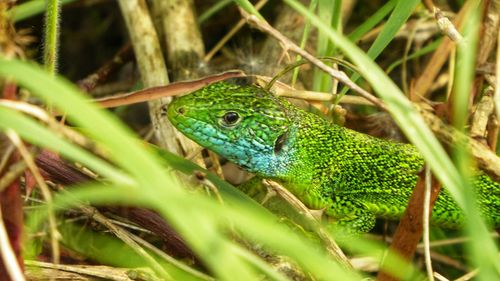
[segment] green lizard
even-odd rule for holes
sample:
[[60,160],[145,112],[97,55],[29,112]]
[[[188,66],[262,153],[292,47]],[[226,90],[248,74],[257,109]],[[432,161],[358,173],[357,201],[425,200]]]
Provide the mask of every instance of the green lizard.
[[[346,227],[354,232],[367,232],[375,225],[375,218],[398,219],[402,216],[417,180],[417,175],[424,165],[424,160],[413,145],[392,142],[376,138],[332,124],[321,117],[298,108],[283,98],[277,97],[257,86],[246,83],[231,83],[226,81],[215,83],[185,96],[175,99],[168,108],[167,115],[173,125],[189,138],[259,176],[279,180],[300,200],[311,209],[324,209],[327,216],[333,218],[337,226]],[[500,184],[481,173],[473,179],[478,195],[480,208],[489,225],[495,227],[500,227]],[[444,228],[457,228],[463,224],[464,215],[445,189],[440,194],[433,209],[431,222]]]

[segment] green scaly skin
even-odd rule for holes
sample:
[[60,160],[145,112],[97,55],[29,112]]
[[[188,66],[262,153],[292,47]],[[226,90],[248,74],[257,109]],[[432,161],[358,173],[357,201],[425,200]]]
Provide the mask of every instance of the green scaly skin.
[[[318,116],[299,109],[284,99],[277,97],[254,85],[223,82],[218,82],[175,100],[167,110],[168,118],[181,132],[201,145],[212,150],[247,170],[260,176],[281,181],[296,196],[311,209],[325,209],[325,213],[339,226],[352,232],[367,232],[374,226],[375,218],[398,219],[402,216],[425,160],[413,146],[379,139],[332,124]],[[481,211],[489,225],[496,228],[500,227],[500,184],[480,172],[474,179]],[[447,228],[458,228],[464,223],[464,215],[445,189],[440,194],[433,209],[431,221],[436,225]]]

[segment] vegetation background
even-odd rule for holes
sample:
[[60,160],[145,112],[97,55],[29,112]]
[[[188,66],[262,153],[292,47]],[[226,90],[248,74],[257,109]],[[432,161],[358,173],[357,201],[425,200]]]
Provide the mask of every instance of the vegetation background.
[[[381,280],[500,280],[500,260],[498,252],[498,233],[491,233],[480,219],[468,178],[475,163],[495,178],[500,178],[497,140],[499,128],[500,92],[499,0],[425,0],[358,1],[354,0],[215,1],[169,0],[0,0],[0,189],[0,247],[2,254],[0,280],[359,280],[366,277]],[[395,234],[397,223],[380,221],[372,234],[337,242],[309,212],[276,195],[261,205],[263,194],[245,194],[233,186],[249,176],[211,153],[201,149],[174,130],[160,111],[176,93],[189,91],[208,80],[173,85],[237,68],[266,80],[289,68],[274,91],[281,95],[299,98],[297,104],[334,122],[371,135],[415,144],[435,176],[450,192],[468,215],[467,227],[458,232],[430,228],[423,219],[423,228],[413,229],[404,218]],[[407,210],[421,215],[428,199]],[[414,193],[429,194],[430,184],[423,184]],[[125,94],[132,92],[142,103],[131,102]],[[101,108],[115,95],[113,109]],[[149,141],[162,149],[146,145]]]

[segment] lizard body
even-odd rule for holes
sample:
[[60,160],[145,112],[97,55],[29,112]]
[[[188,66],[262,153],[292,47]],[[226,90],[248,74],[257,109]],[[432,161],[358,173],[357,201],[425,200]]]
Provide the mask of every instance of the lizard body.
[[[325,213],[341,226],[347,226],[355,232],[367,232],[374,226],[375,218],[399,219],[403,214],[424,163],[423,159],[414,146],[376,138],[335,125],[314,114],[306,112],[287,101],[253,85],[242,85],[226,82],[218,82],[174,100],[167,110],[167,115],[175,127],[199,144],[212,150],[243,168],[260,176],[281,181],[296,196],[311,209],[325,209]],[[500,184],[480,172],[474,179],[480,208],[488,224],[494,227],[500,227]],[[445,188],[440,194],[433,209],[431,222],[444,228],[457,228],[463,224],[464,215]]]

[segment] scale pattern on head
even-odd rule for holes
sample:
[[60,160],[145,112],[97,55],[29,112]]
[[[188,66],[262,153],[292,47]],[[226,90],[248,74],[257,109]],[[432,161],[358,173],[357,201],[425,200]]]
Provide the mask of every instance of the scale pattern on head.
[[175,99],[170,105],[167,112],[170,120],[180,131],[201,145],[210,149],[250,171],[257,171],[270,177],[274,177],[282,164],[286,162],[286,158],[290,156],[290,148],[287,144],[291,122],[286,113],[287,103],[264,90],[246,81],[238,80],[232,80],[241,83],[239,84],[225,81],[212,84],[188,95]]

